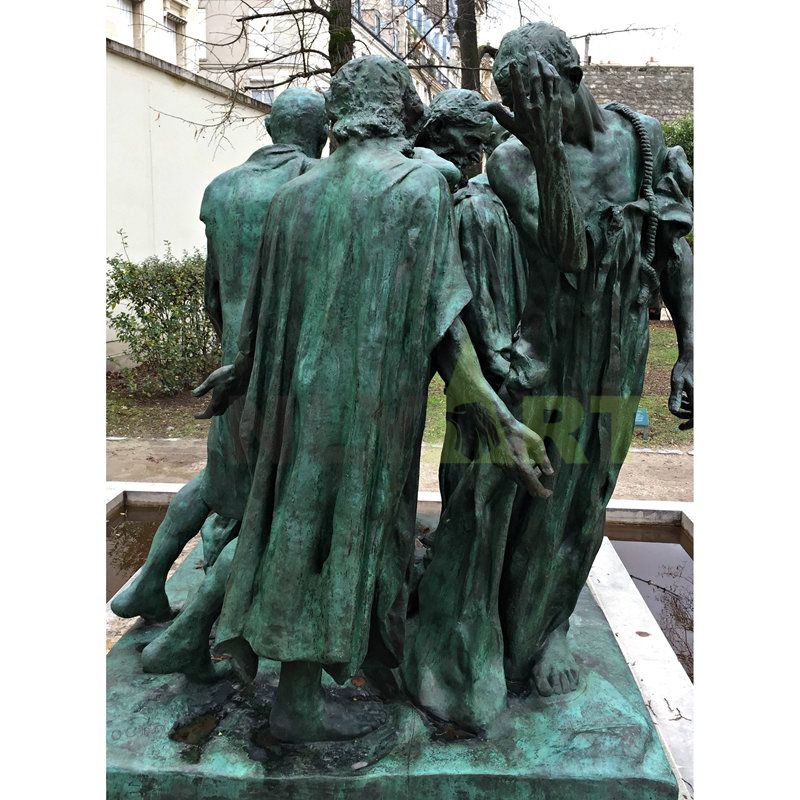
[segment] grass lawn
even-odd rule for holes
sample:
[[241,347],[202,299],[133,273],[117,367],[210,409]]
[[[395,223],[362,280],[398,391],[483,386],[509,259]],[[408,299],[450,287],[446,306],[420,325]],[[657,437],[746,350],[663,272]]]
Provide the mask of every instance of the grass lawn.
[[693,448],[693,430],[682,431],[678,430],[679,420],[669,412],[667,405],[671,384],[671,371],[678,355],[677,340],[672,321],[650,322],[650,346],[648,355],[643,394],[640,406],[647,409],[650,421],[649,439],[645,444],[641,432],[635,431],[632,447],[642,447],[688,449]]
[[[171,397],[144,398],[130,395],[118,377],[110,376],[107,383],[107,435],[149,438],[206,438],[209,425],[208,420],[195,420],[192,415],[205,408],[206,398],[196,399],[188,392]],[[647,409],[650,417],[650,439],[645,443],[640,432],[635,433],[632,447],[664,447],[684,449],[693,447],[692,431],[677,430],[678,420],[668,412],[667,403],[670,387],[670,373],[677,356],[677,339],[671,322],[651,322],[650,329],[651,338],[644,392],[641,405]],[[444,440],[446,401],[442,379],[437,374],[430,383],[424,441],[430,444],[441,444]]]
[[210,424],[209,420],[196,420],[193,415],[203,410],[206,404],[207,398],[196,399],[188,392],[169,397],[155,397],[149,398],[133,395],[127,391],[119,377],[109,373],[107,380],[106,415],[107,419],[107,436],[114,436],[152,438],[206,438]]

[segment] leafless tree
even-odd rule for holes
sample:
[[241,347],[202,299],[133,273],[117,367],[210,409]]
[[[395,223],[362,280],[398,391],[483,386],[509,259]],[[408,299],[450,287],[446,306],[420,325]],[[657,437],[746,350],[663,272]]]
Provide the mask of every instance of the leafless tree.
[[[549,13],[533,0],[455,0],[455,14],[448,0],[410,0],[404,4],[391,6],[392,15],[369,24],[352,0],[273,0],[267,9],[257,0],[242,0],[236,7],[238,29],[227,38],[208,41],[185,36],[184,45],[200,44],[206,48],[207,56],[202,71],[218,75],[217,81],[230,87],[232,93],[225,101],[209,105],[210,122],[191,122],[198,136],[209,129],[222,142],[230,124],[249,121],[260,115],[243,110],[238,100],[258,83],[273,90],[286,85],[311,81],[326,83],[357,52],[354,28],[358,28],[360,46],[368,52],[386,53],[387,49],[414,71],[431,77],[441,86],[451,85],[447,72],[460,71],[460,87],[482,92],[485,77],[491,73],[491,60],[498,50],[491,44],[478,42],[478,18],[484,15],[492,17],[517,13],[521,24],[535,18],[549,19]],[[461,65],[432,63],[424,52],[432,34],[444,24],[458,35]],[[415,6],[423,10],[431,24],[430,28],[410,37],[403,53],[399,51],[393,33],[398,22]],[[264,25],[271,21],[283,26],[280,41],[271,41],[261,57],[253,58],[249,46]],[[243,42],[245,54],[230,61],[218,54],[242,52]],[[163,28],[163,20],[148,19],[148,24]],[[613,33],[609,31],[572,37],[579,38]],[[631,26],[625,30],[651,30]]]
[[[478,48],[475,15],[484,13],[488,2],[502,2],[498,0],[456,0],[456,10],[451,20],[451,5],[445,0],[417,0],[391,5],[391,15],[369,19],[370,9],[364,17],[352,0],[273,0],[267,9],[259,0],[243,1],[232,5],[231,12],[238,28],[228,36],[210,41],[183,35],[184,46],[201,45],[207,50],[202,72],[213,74],[217,82],[231,87],[230,97],[223,103],[208,106],[213,118],[210,122],[193,122],[197,136],[210,129],[222,140],[230,124],[250,120],[257,115],[242,110],[239,97],[261,83],[272,90],[287,85],[317,80],[326,83],[356,52],[354,28],[358,28],[359,49],[385,54],[387,49],[414,71],[429,76],[442,87],[452,85],[448,73],[460,69],[462,85],[481,91],[481,75],[490,72],[490,65],[481,65],[481,59],[487,50]],[[442,28],[457,31],[462,40],[460,66],[430,59],[433,33]],[[431,26],[410,35],[406,46],[400,51],[398,38],[393,33],[398,23],[415,7],[423,10]],[[284,36],[270,42],[262,57],[254,58],[252,44],[267,25],[280,27]],[[164,28],[163,20],[147,18],[150,27]],[[240,53],[231,60],[230,53]],[[154,109],[167,116],[167,111]]]

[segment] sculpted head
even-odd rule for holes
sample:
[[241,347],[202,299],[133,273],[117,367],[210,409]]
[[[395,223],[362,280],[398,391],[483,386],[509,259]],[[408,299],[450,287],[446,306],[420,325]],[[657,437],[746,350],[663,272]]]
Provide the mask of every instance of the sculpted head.
[[491,114],[483,110],[484,100],[476,91],[462,89],[448,89],[436,95],[431,103],[428,117],[422,130],[417,138],[417,145],[431,149],[438,155],[454,164],[464,173],[468,166],[481,163],[483,146],[490,140],[494,118]]
[[300,87],[290,87],[277,96],[273,104],[271,114],[266,117],[265,122],[268,133],[275,144],[284,144],[297,146],[310,158],[319,158],[327,140],[328,130],[324,96],[320,93]]
[[582,82],[583,73],[578,52],[564,31],[551,24],[543,22],[533,22],[507,33],[502,40],[493,64],[492,72],[504,105],[513,110],[513,94],[510,67],[513,62],[517,65],[525,91],[530,92],[530,80],[533,69],[538,71],[537,53],[557,69],[561,79],[558,84],[561,100],[564,135],[569,139],[574,125],[578,122],[589,131],[604,129],[604,124],[599,108],[586,87]]
[[[365,56],[348,62],[342,66],[333,78],[327,95],[329,116],[333,125],[332,132],[338,144],[353,140],[384,138],[408,139],[424,114],[424,106],[414,87],[409,70],[402,62],[378,56]],[[403,150],[410,150],[410,145]]]
[[536,65],[536,54],[540,54],[557,69],[568,89],[572,93],[576,92],[582,79],[579,54],[565,32],[553,25],[543,22],[533,22],[525,25],[506,34],[502,40],[493,64],[492,72],[503,102],[510,109],[513,105],[513,99],[510,69],[511,63],[516,63],[526,87],[531,68]]

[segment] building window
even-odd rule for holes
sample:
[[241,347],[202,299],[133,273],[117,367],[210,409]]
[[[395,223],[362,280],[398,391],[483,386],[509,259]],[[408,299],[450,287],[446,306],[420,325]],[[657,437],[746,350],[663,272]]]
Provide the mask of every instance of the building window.
[[165,17],[164,22],[164,26],[169,43],[169,49],[170,53],[174,54],[175,59],[175,63],[177,63],[177,26],[175,22]]
[[111,30],[111,37],[124,44],[135,46],[133,35],[133,18],[134,10],[132,0],[115,0],[116,10],[111,18],[113,21]]
[[175,63],[181,67],[185,67],[187,63],[187,51],[188,43],[186,35],[186,27],[188,16],[189,4],[184,0],[164,0],[164,25],[171,40],[170,48],[175,54]]
[[271,106],[274,100],[274,88],[270,85],[263,85],[261,86],[252,86],[248,88],[248,94],[254,99]]

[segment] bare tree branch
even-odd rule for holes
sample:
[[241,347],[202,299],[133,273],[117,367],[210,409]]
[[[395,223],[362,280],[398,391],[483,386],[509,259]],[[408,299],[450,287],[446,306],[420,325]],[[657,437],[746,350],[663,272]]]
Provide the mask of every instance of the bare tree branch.
[[601,31],[569,36],[570,40],[577,39],[586,38],[587,36],[591,37],[621,33],[630,32],[647,31],[664,30],[664,26],[650,27],[636,27],[632,25],[622,29]]
[[294,16],[308,13],[313,14],[318,14],[329,20],[330,15],[328,11],[311,0],[308,8],[293,9],[278,11],[260,12],[245,16],[236,18],[237,22],[243,23],[257,19],[278,17],[291,15]]
[[427,41],[427,38],[445,18],[449,12],[445,11],[426,33],[420,37],[402,58],[404,61],[408,59],[413,52],[423,43]]
[[235,65],[229,68],[229,72],[233,74],[261,66],[269,66],[279,63],[289,55],[300,55],[315,54],[325,59],[328,59],[328,54],[322,51],[312,48],[301,47],[288,53],[280,53],[275,58],[251,61],[243,64]]

